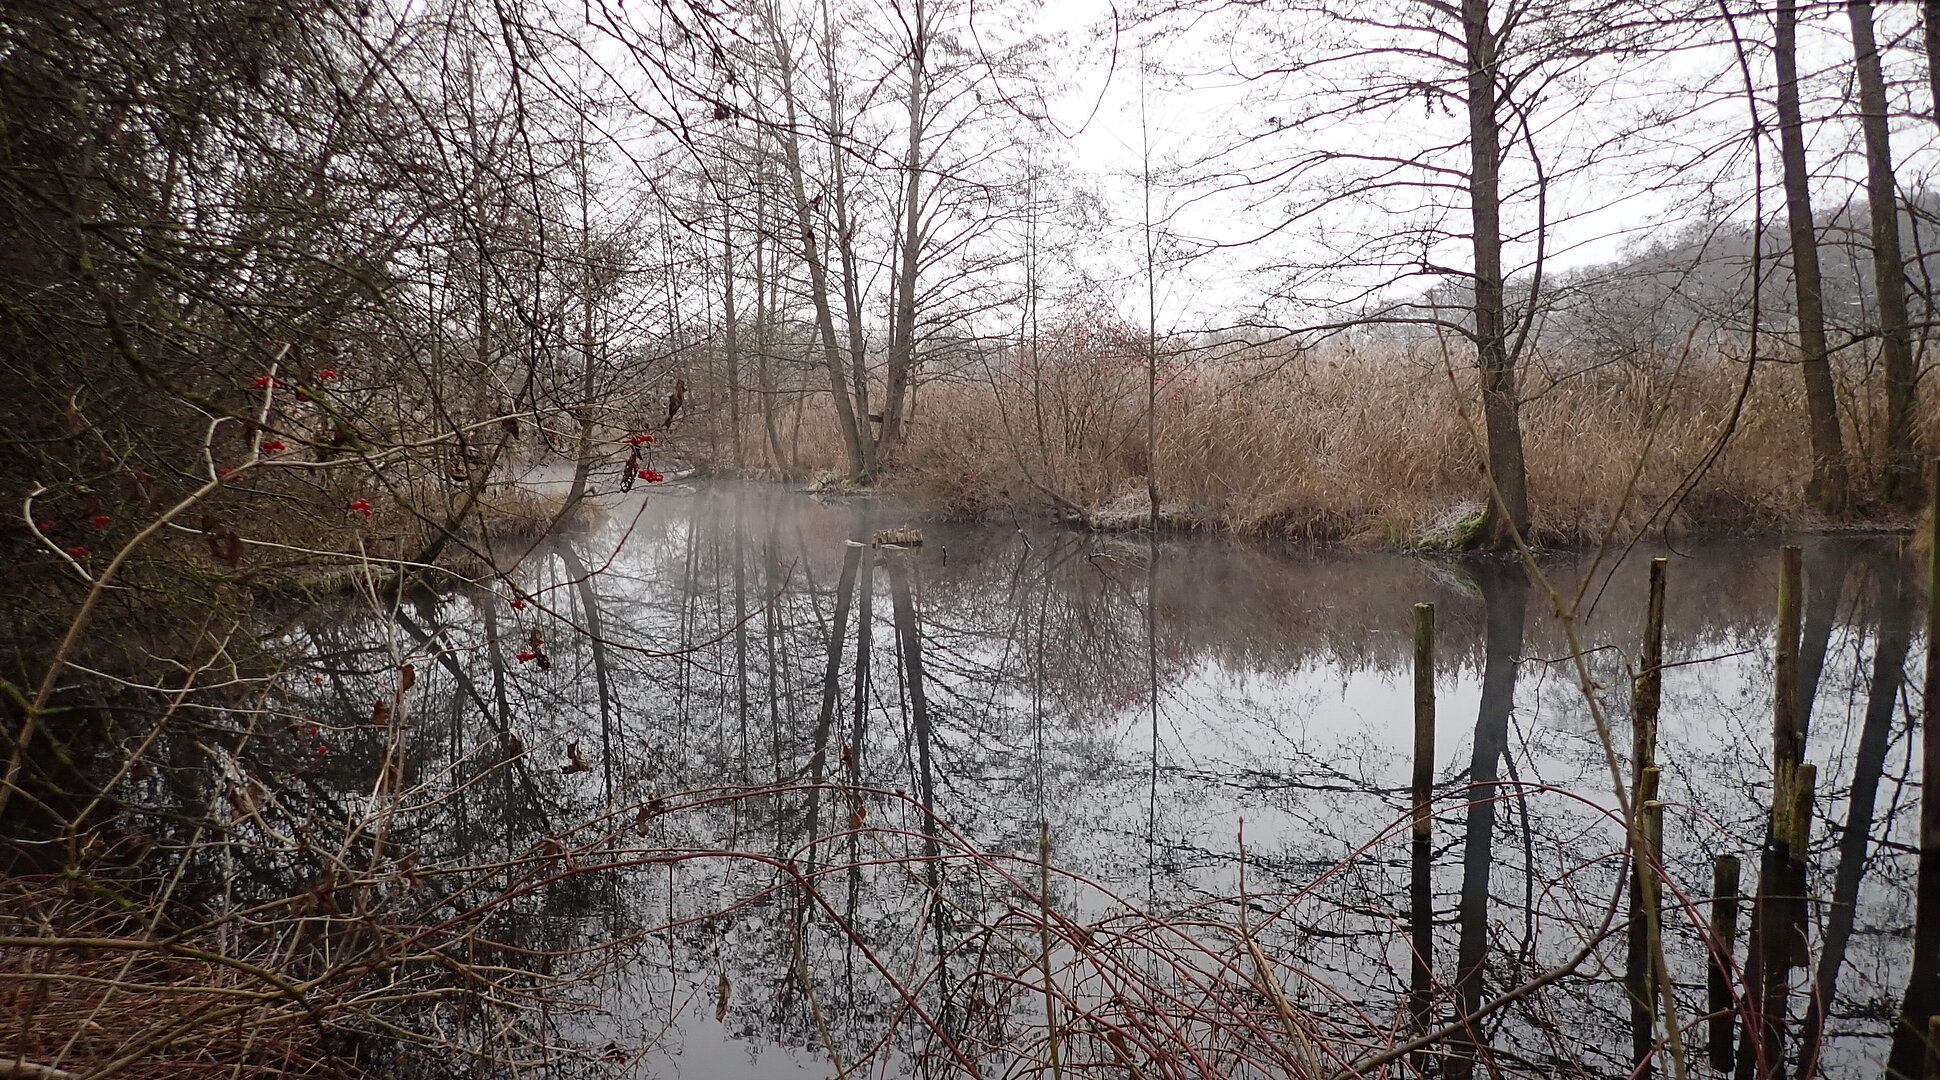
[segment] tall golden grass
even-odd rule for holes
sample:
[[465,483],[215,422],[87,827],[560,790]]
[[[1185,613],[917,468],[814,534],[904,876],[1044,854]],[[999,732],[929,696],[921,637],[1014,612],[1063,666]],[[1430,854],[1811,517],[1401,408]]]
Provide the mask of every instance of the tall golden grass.
[[[945,512],[971,517],[1119,509],[1116,520],[1145,519],[1145,476],[1156,469],[1163,521],[1174,526],[1375,545],[1410,545],[1443,541],[1487,499],[1478,380],[1466,358],[1393,345],[1292,354],[1262,349],[1216,355],[1175,354],[1160,361],[1155,448],[1145,445],[1146,364],[1135,341],[1092,338],[932,377],[919,388],[907,448],[886,477],[889,484],[932,500]],[[1593,542],[1607,532],[1736,533],[1821,525],[1803,493],[1811,466],[1797,366],[1765,360],[1754,367],[1747,387],[1744,363],[1702,356],[1651,367],[1610,364],[1561,376],[1539,360],[1525,365],[1522,416],[1535,543],[1559,547]],[[1863,501],[1873,479],[1879,426],[1878,388],[1856,367],[1842,374],[1842,412],[1855,492]],[[839,475],[846,465],[825,398],[803,418],[794,468]],[[757,429],[744,433],[747,460],[767,463]]]
[[[1154,449],[1145,448],[1145,365],[1091,365],[1090,370],[992,372],[933,388],[924,398],[901,474],[903,482],[965,513],[1142,500],[1146,468],[1156,469],[1163,517],[1175,523],[1251,534],[1389,544],[1431,542],[1446,535],[1486,499],[1479,391],[1472,366],[1395,350],[1298,357],[1256,356],[1162,365]],[[1706,360],[1659,372],[1613,367],[1556,379],[1534,366],[1526,373],[1522,419],[1536,543],[1565,546],[1592,541],[1607,531],[1740,532],[1816,523],[1803,495],[1811,461],[1796,367],[1763,362],[1745,386],[1744,366]],[[1847,440],[1858,488],[1872,479],[1864,456],[1878,422],[1863,380],[1846,387]]]

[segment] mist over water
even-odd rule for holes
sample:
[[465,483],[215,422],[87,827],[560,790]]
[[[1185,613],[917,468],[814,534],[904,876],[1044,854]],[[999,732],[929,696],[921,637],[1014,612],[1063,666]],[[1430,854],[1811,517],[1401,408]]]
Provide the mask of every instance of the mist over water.
[[[1062,991],[1109,1014],[1128,970],[1211,982],[1239,924],[1272,957],[1288,1000],[1337,1032],[1405,1032],[1408,968],[1408,815],[1412,736],[1411,606],[1433,602],[1438,623],[1434,900],[1436,1015],[1475,1006],[1566,959],[1596,933],[1625,871],[1609,766],[1549,593],[1512,564],[1261,544],[1196,536],[1092,535],[1050,528],[921,520],[889,500],[826,500],[767,486],[710,485],[610,505],[602,523],[534,551],[518,573],[523,610],[496,596],[418,596],[388,614],[316,613],[292,630],[344,672],[306,691],[340,705],[350,731],[369,696],[356,673],[395,636],[422,654],[410,772],[429,797],[398,842],[483,863],[603,829],[682,857],[567,878],[514,904],[508,925],[525,947],[553,949],[638,934],[549,1025],[601,1066],[646,1075],[820,1076],[878,1054],[872,1073],[1020,1075],[1041,1072],[1037,929],[1040,820],[1047,826],[1051,905],[1075,930],[1049,950]],[[1835,955],[1815,975],[1828,1010],[1827,1073],[1875,1076],[1908,967],[1917,787],[1908,785],[1917,594],[1895,540],[1806,540],[1805,677],[1812,687],[1807,756],[1820,769],[1811,861],[1812,941]],[[1705,954],[1699,936],[1714,855],[1737,854],[1755,868],[1770,796],[1772,648],[1778,542],[1701,543],[1671,554],[1661,733],[1669,962],[1686,1022],[1703,1013]],[[1627,1074],[1630,1050],[1620,928],[1586,965],[1473,1033],[1494,1069],[1523,1075]],[[1578,554],[1543,559],[1544,574],[1566,599],[1585,589],[1584,658],[1627,777],[1630,679],[1643,619],[1645,551],[1610,569]],[[1203,927],[1197,961],[1160,949],[1151,919]],[[921,547],[870,546],[877,529],[919,526]],[[1072,1020],[1066,1055],[1081,1053],[1083,1024]]]

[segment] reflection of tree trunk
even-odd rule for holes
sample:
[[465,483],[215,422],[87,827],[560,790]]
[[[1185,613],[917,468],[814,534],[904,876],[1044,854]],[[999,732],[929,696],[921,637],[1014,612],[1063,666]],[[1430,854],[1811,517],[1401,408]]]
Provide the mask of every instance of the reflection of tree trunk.
[[[935,776],[921,637],[914,608],[909,569],[902,554],[892,554],[884,561],[891,585],[893,613],[908,695],[910,724],[917,747],[918,793],[926,813],[924,821],[925,878],[932,895],[940,897],[942,890],[939,841],[935,823]],[[939,1019],[945,1035],[952,1033],[950,1004],[953,1000],[946,958],[950,927],[949,906],[934,901],[931,906],[935,954],[938,958],[940,995],[943,1005]]]
[[1879,629],[1863,727],[1857,748],[1845,826],[1840,839],[1831,906],[1822,940],[1814,989],[1805,1019],[1800,1077],[1813,1077],[1826,1020],[1836,1000],[1837,981],[1855,922],[1860,883],[1866,867],[1875,801],[1882,775],[1898,698],[1904,681],[1904,663],[1909,647],[1913,599],[1902,563],[1896,559],[1881,566]]
[[742,783],[750,782],[750,706],[748,620],[745,563],[747,557],[744,508],[745,498],[744,493],[737,493],[734,515],[733,569],[735,614],[734,635],[737,713],[739,722],[739,747],[737,773]]
[[[873,571],[875,563],[875,548],[859,549],[861,564],[858,585],[857,646],[853,684],[851,728],[843,750],[844,782],[855,788],[860,788],[866,729],[867,712],[871,689],[870,667],[873,649]],[[860,834],[852,831],[848,841],[850,868],[847,875],[847,908],[845,919],[854,926],[860,898],[862,852]],[[866,812],[859,791],[850,795],[852,816],[848,826],[853,830],[865,823],[860,815]],[[845,951],[846,976],[853,985],[855,952],[852,941]],[[858,536],[867,531],[857,528]]]
[[[773,781],[778,787],[783,781],[781,753],[782,735],[782,694],[791,692],[792,682],[784,669],[786,657],[781,641],[780,603],[782,577],[779,548],[779,516],[771,510],[764,564],[763,595],[769,599],[763,604],[765,681],[764,690],[768,705],[769,728],[767,735],[771,748]],[[789,715],[794,715],[791,696]]]
[[[1921,721],[1921,793],[1918,834],[1919,859],[1916,873],[1912,963],[1888,1062],[1888,1077],[1912,1080],[1940,1049],[1929,1042],[1937,1037],[1931,1023],[1940,1013],[1940,796],[1940,688],[1940,542],[1935,543],[1924,568],[1928,591]],[[1940,504],[1930,507],[1929,525],[1940,530]],[[1935,470],[1934,487],[1940,490],[1940,470]]]
[[808,805],[802,826],[806,836],[813,837],[817,832],[821,792],[819,786],[825,778],[827,748],[840,698],[842,653],[863,547],[851,546],[846,549],[842,571],[838,582],[835,607],[822,683],[821,705],[813,737],[813,749],[809,767],[810,783],[815,786],[810,792]]
[[[449,672],[480,715],[492,723],[498,740],[497,753],[483,756],[496,763],[514,744],[515,737],[509,728],[502,657],[496,655],[496,645],[488,649],[495,680],[497,708],[481,693],[476,684],[448,650],[440,645],[436,638],[401,610],[394,613],[398,624]],[[525,755],[512,757],[509,767],[504,769],[503,803],[508,821],[513,813],[512,784],[515,779],[525,793],[526,803],[540,831],[552,831],[553,826],[541,801],[539,788],[531,775]],[[485,619],[488,641],[496,641],[496,620],[487,609]],[[470,807],[471,801],[462,798],[453,800],[455,806]],[[453,762],[463,753],[462,743],[456,743]]]
[[[1471,1015],[1484,1001],[1485,967],[1490,947],[1489,918],[1493,842],[1500,762],[1507,749],[1508,721],[1513,707],[1518,660],[1521,654],[1529,583],[1520,564],[1493,561],[1475,566],[1474,574],[1484,599],[1486,623],[1485,664],[1469,774],[1470,790],[1464,842],[1464,873],[1459,906],[1459,932],[1455,987],[1460,1015]],[[1482,1044],[1478,1031],[1470,1029],[1448,1061],[1446,1075],[1453,1080],[1469,1080]]]
[[606,802],[611,806],[614,792],[617,749],[613,735],[617,706],[611,688],[611,666],[603,630],[600,605],[592,574],[570,545],[559,542],[555,547],[577,590],[589,639],[594,669],[601,728],[601,747]]
[[845,749],[850,783],[859,783],[867,709],[870,690],[873,617],[873,571],[875,563],[875,548],[869,547],[861,549],[860,579],[857,589],[859,608],[857,619],[857,641],[852,708],[852,728],[848,745]]
[[1831,633],[1842,600],[1851,557],[1850,549],[1843,543],[1815,545],[1806,576],[1809,590],[1805,605],[1799,661],[1798,712],[1802,743],[1809,732],[1813,710],[1828,651]]

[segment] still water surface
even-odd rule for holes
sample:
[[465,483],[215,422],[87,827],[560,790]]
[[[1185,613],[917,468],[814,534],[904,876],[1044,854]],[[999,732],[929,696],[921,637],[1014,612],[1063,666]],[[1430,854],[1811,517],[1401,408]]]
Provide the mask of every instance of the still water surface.
[[[824,1077],[833,1073],[1045,1075],[1038,897],[1040,821],[1049,847],[1051,904],[1065,928],[1047,950],[1065,1005],[1064,1060],[1120,1061],[1103,1032],[1139,986],[1192,980],[1243,951],[1238,924],[1269,953],[1288,1000],[1347,1058],[1407,1030],[1412,605],[1434,603],[1439,626],[1435,895],[1437,1016],[1488,999],[1570,956],[1600,923],[1624,871],[1608,763],[1549,594],[1509,565],[1183,537],[1095,536],[1045,527],[925,522],[887,502],[822,499],[770,487],[718,484],[612,503],[600,525],[532,551],[516,575],[523,595],[416,596],[393,609],[306,617],[292,631],[330,670],[315,692],[351,718],[330,737],[355,754],[358,716],[398,657],[415,660],[412,844],[440,855],[515,857],[603,818],[655,850],[718,854],[581,875],[521,899],[500,930],[536,949],[625,938],[540,1026],[600,1072],[650,1076]],[[1916,605],[1895,541],[1807,539],[1806,676],[1813,686],[1807,756],[1820,770],[1811,875],[1817,987],[1829,1007],[1828,1074],[1875,1077],[1907,971],[1916,804],[1906,669],[1917,666]],[[1741,854],[1751,891],[1770,787],[1771,646],[1778,543],[1701,544],[1671,555],[1661,749],[1672,901],[1706,899],[1714,855]],[[1495,1069],[1519,1075],[1628,1075],[1630,1048],[1620,931],[1573,975],[1495,1016],[1476,1033]],[[1643,551],[1587,577],[1583,555],[1543,563],[1563,595],[1585,594],[1581,639],[1620,756],[1629,748],[1628,688],[1644,612]],[[1704,1011],[1703,907],[1664,917],[1685,1020]],[[922,528],[922,547],[893,550],[854,542],[903,524]],[[1178,959],[1186,923],[1201,960]],[[1808,1009],[1804,972],[1792,1015]]]

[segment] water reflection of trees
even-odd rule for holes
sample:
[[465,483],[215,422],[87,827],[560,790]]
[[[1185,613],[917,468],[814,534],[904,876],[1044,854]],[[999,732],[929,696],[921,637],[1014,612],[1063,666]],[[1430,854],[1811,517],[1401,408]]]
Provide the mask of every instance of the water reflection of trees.
[[[316,660],[316,674],[279,683],[265,715],[337,719],[253,752],[283,822],[350,822],[350,855],[427,926],[490,902],[464,930],[464,967],[411,975],[433,993],[387,1005],[366,1049],[398,1074],[456,1068],[440,1041],[573,1048],[588,1069],[652,1062],[704,1025],[846,1067],[879,1053],[914,1071],[1027,1073],[1100,1064],[1150,1075],[1319,1075],[1409,1036],[1405,738],[1405,695],[1410,605],[1436,603],[1445,670],[1435,846],[1436,1025],[1474,1011],[1592,947],[1588,963],[1441,1040],[1418,1064],[1449,1075],[1631,1069],[1620,943],[1604,914],[1624,879],[1623,830],[1603,813],[1601,762],[1544,598],[1514,568],[1168,538],[1149,594],[1142,540],[931,526],[920,550],[868,545],[893,510],[711,488],[537,554],[510,595],[425,595],[301,615],[283,633]],[[1905,971],[1911,868],[1904,668],[1915,598],[1891,551],[1827,541],[1809,553],[1804,656],[1824,811],[1813,842],[1817,997],[1799,993],[1802,1041],[1834,1072],[1878,1059]],[[1668,876],[1700,901],[1713,855],[1756,851],[1769,792],[1769,661],[1773,559],[1749,544],[1674,563],[1664,701]],[[189,868],[196,902],[216,909],[318,880],[330,868],[266,837]],[[1585,644],[1613,715],[1625,715],[1626,663],[1642,620],[1641,559],[1599,588]],[[212,815],[228,796],[222,774],[187,763],[148,782],[144,805]],[[1685,1017],[1697,1016],[1706,953],[1693,910],[1667,915],[1667,944]],[[1161,720],[1156,749],[1147,728],[1146,604],[1154,605]],[[371,704],[392,693],[400,661],[417,672],[405,716],[374,725]],[[478,970],[501,972],[527,996],[466,993]],[[400,755],[380,829],[373,803],[387,753]],[[1038,821],[1048,821],[1050,889],[1038,888]],[[1054,1041],[1044,1024],[1046,967],[1059,1020]],[[1246,905],[1236,904],[1244,817]],[[1553,578],[1574,589],[1577,567],[1558,561]]]
[[[1344,763],[1326,746],[1276,750],[1215,777],[1161,757],[1160,835],[1147,835],[1134,781],[1145,766],[1125,728],[1144,704],[1144,545],[1047,531],[1004,538],[934,528],[920,554],[845,545],[891,519],[853,508],[826,509],[801,522],[797,507],[757,501],[694,507],[687,527],[640,557],[682,587],[619,604],[643,633],[656,623],[644,606],[678,604],[680,633],[724,635],[684,662],[685,764],[717,778],[798,778],[906,791],[992,851],[1030,852],[1039,815],[1051,819],[1060,863],[1123,887],[1157,866],[1162,894],[1138,898],[1161,909],[1231,893],[1236,817],[1259,821],[1248,860],[1259,889],[1303,887],[1399,813],[1392,756]],[[1568,686],[1539,660],[1567,652],[1543,600],[1496,571],[1376,555],[1318,554],[1196,540],[1167,543],[1156,597],[1162,694],[1173,696],[1201,669],[1279,676],[1305,669],[1399,677],[1407,660],[1406,607],[1424,598],[1441,608],[1445,657],[1481,685],[1481,720],[1466,742],[1467,766],[1443,771],[1445,791],[1479,785],[1442,815],[1448,995],[1472,1007],[1570,953],[1596,907],[1620,874],[1619,844],[1586,807],[1557,799],[1548,787],[1585,791],[1598,764]],[[1754,848],[1769,767],[1745,749],[1761,745],[1773,563],[1749,545],[1680,564],[1668,614],[1674,663],[1737,653],[1733,659],[1676,669],[1667,681],[1667,753],[1681,814],[1668,847],[1682,880],[1698,881],[1714,850]],[[1859,880],[1881,881],[1864,902],[1889,908],[1905,895],[1849,837],[1869,832],[1866,803],[1877,799],[1879,746],[1893,701],[1906,634],[1873,596],[1904,587],[1894,559],[1830,542],[1813,551],[1804,666],[1820,700],[1871,715],[1864,760],[1829,767],[1827,806],[1850,802],[1855,828],[1834,821],[1823,833],[1845,853],[1824,928],[1830,1011],[1845,1034],[1876,1020],[1898,940],[1871,932],[1862,990],[1834,986],[1860,919]],[[1378,850],[1300,896],[1275,955],[1325,974],[1346,1011],[1375,1009],[1396,994],[1399,862]],[[1523,1010],[1507,1010],[1474,1035],[1497,1059],[1627,1065],[1621,997],[1603,975],[1569,980]],[[949,954],[948,938],[1002,922],[951,893],[950,877],[927,858],[902,897],[852,868],[839,921]],[[1641,576],[1626,566],[1603,589],[1589,626],[1624,651],[1595,654],[1595,667],[1621,716],[1624,660],[1641,617]],[[847,834],[837,861],[865,855],[846,828],[852,805],[821,787],[801,796],[786,835]],[[899,575],[917,595],[929,701],[920,723],[891,595]],[[885,1013],[826,1008],[860,1053]],[[813,1046],[817,1024],[806,1007],[764,1037]],[[1695,930],[1678,929],[1674,962],[1698,971],[1703,953]],[[939,962],[923,985],[942,995],[970,973]],[[829,937],[825,961],[853,973],[856,946]],[[643,669],[618,693],[651,698],[656,678]],[[746,956],[748,970],[786,970],[795,960]],[[663,764],[634,776],[681,787]],[[1820,723],[1815,752],[1847,731]],[[768,739],[746,735],[749,716],[766,716]],[[760,573],[764,588],[750,611],[748,581]],[[959,1001],[956,1021],[986,1017]],[[829,668],[831,634],[847,651]],[[1565,886],[1557,868],[1582,865]]]

